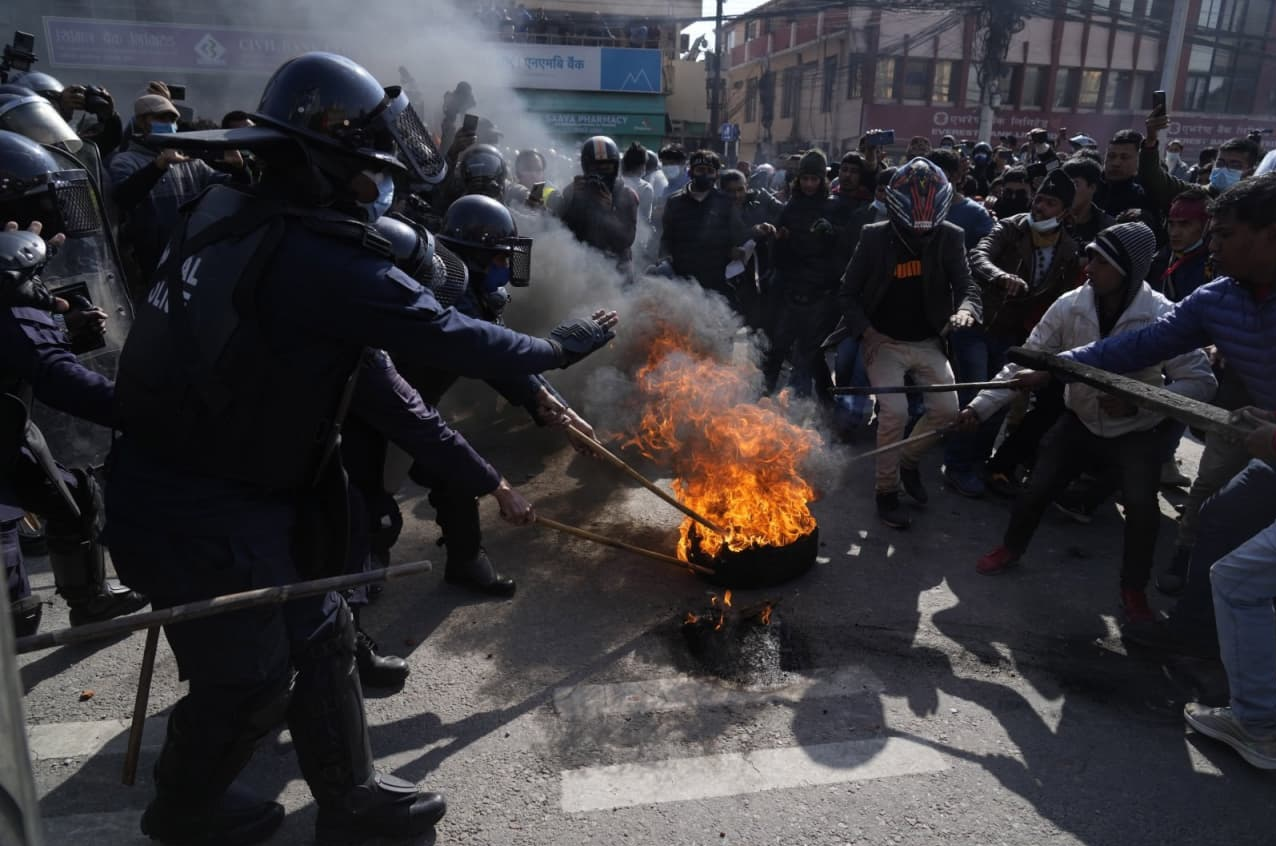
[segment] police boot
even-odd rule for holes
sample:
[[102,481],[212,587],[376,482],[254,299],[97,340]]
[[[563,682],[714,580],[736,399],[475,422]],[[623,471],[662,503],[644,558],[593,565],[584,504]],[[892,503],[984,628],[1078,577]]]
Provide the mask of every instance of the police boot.
[[404,658],[379,655],[377,642],[362,629],[359,623],[359,615],[357,609],[352,609],[356,628],[356,661],[360,681],[363,687],[378,689],[397,689],[402,687],[409,673],[409,668]]
[[497,573],[481,544],[481,532],[477,500],[472,497],[454,497],[445,492],[436,493],[432,490],[430,500],[436,511],[436,519],[444,534],[438,543],[447,549],[445,581],[486,595],[507,598],[514,595],[516,588],[514,580]]
[[287,717],[300,767],[319,808],[316,824],[316,841],[321,844],[351,844],[377,837],[415,837],[429,832],[446,811],[446,802],[441,794],[421,791],[415,784],[375,770],[367,732],[362,692],[356,666],[356,632],[352,614],[343,603],[332,632],[310,642],[304,652],[294,655],[297,677]]
[[10,613],[13,624],[15,637],[26,637],[36,634],[42,618],[43,604],[38,596],[28,595],[10,603]]
[[232,782],[247,763],[258,740],[283,720],[287,705],[287,685],[281,684],[241,710],[216,701],[203,711],[220,710],[234,715],[232,725],[211,712],[199,717],[192,714],[199,710],[194,693],[178,703],[169,719],[166,740],[153,770],[157,794],[141,818],[141,831],[151,839],[173,846],[248,846],[268,840],[283,822],[284,810],[280,804],[257,797]]
[[146,596],[119,585],[112,585],[105,577],[105,559],[103,546],[93,541],[61,538],[50,535],[48,539],[50,567],[53,571],[58,592],[66,601],[70,609],[70,621],[72,626],[101,621],[132,613],[144,607],[149,601]]

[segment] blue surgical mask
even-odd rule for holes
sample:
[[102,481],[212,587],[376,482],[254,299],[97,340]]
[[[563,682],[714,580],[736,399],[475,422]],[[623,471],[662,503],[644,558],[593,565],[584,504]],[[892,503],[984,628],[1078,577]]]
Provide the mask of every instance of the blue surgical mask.
[[482,286],[484,291],[488,293],[493,292],[510,283],[511,273],[509,266],[503,266],[491,265],[486,272]]
[[153,134],[174,134],[178,131],[176,122],[164,122],[152,121],[150,131]]
[[1240,170],[1215,166],[1211,171],[1210,176],[1210,186],[1221,191],[1230,188],[1240,181],[1242,174]]
[[378,195],[376,199],[367,203],[359,203],[367,215],[368,222],[373,222],[385,215],[393,204],[394,196],[394,179],[388,171],[383,171],[379,173],[374,173],[370,171],[363,171],[363,175],[369,178],[377,185]]
[[685,167],[682,165],[672,164],[674,165],[664,165],[661,169],[667,179],[671,181],[677,179],[684,173]]

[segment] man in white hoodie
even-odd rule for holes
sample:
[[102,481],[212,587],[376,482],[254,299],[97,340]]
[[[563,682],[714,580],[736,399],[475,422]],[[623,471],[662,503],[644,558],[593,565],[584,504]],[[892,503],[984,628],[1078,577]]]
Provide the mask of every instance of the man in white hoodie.
[[[1019,562],[1046,508],[1080,472],[1097,461],[1115,471],[1123,493],[1125,530],[1121,585],[1122,607],[1128,620],[1152,619],[1145,592],[1150,576],[1160,517],[1157,495],[1162,449],[1173,421],[1082,384],[1066,385],[1066,411],[1042,441],[1028,489],[1015,502],[1002,544],[978,560],[977,572],[989,575],[1003,572]],[[1105,229],[1085,248],[1087,284],[1059,297],[1036,325],[1025,344],[1027,348],[1056,353],[1153,324],[1174,305],[1144,282],[1157,246],[1152,230],[1143,223],[1121,223]],[[1209,402],[1218,386],[1204,353],[1195,350],[1128,375],[1194,399]],[[958,424],[973,429],[1013,399],[1014,390],[983,390],[961,413]],[[1025,381],[1025,370],[1009,363],[996,379]],[[1051,378],[1042,372],[1027,379],[1042,385]]]

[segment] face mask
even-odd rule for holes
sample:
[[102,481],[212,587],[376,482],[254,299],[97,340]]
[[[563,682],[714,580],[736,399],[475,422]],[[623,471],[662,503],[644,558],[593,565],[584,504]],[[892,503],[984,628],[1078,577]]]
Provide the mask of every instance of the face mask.
[[151,134],[173,134],[177,132],[177,126],[176,122],[156,122],[151,123]]
[[509,283],[511,276],[511,272],[508,266],[503,266],[490,265],[485,275],[482,287],[486,293],[492,293]]
[[672,181],[678,178],[683,172],[684,168],[680,165],[663,165],[661,170],[668,180]]
[[693,190],[699,192],[706,192],[713,188],[716,177],[714,174],[702,174],[692,176],[691,183]]
[[1241,178],[1241,171],[1229,168],[1221,168],[1216,166],[1211,170],[1210,179],[1210,186],[1220,190],[1225,190],[1233,186],[1239,182]]
[[1181,162],[1181,154],[1174,152],[1168,152],[1166,155],[1166,164],[1172,169],[1178,166]]
[[363,175],[371,180],[377,185],[378,195],[376,199],[368,203],[358,204],[366,211],[368,222],[374,222],[388,212],[393,202],[394,196],[394,181],[389,172],[374,173],[370,171],[362,171]]
[[1029,223],[1032,230],[1040,234],[1046,234],[1054,231],[1060,226],[1060,222],[1059,218],[1050,218],[1052,219],[1042,220],[1030,219]]

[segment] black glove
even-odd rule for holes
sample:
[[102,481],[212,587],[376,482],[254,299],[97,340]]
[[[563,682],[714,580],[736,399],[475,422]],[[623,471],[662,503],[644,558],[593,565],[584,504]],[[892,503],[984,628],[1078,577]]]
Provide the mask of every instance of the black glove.
[[825,236],[833,234],[834,230],[834,226],[831,222],[824,218],[820,218],[811,226],[810,231],[813,234],[821,235]]
[[615,337],[615,333],[591,319],[579,318],[565,321],[551,331],[549,341],[559,350],[562,361],[561,367],[568,367],[603,347]]
[[29,306],[53,312],[56,300],[40,280],[39,273],[51,257],[51,252],[42,238],[28,231],[0,231],[0,307]]

